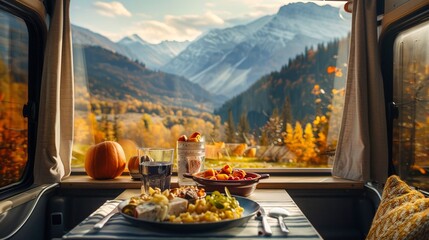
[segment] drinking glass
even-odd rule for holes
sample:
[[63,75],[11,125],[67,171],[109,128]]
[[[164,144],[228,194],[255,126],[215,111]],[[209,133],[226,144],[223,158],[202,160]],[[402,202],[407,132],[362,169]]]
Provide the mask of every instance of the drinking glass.
[[148,193],[149,187],[162,189],[160,190],[163,191],[170,188],[171,178],[173,165],[174,153],[174,149],[158,148],[139,148],[138,152],[140,161],[140,172],[142,175],[142,185],[141,189],[142,193]]

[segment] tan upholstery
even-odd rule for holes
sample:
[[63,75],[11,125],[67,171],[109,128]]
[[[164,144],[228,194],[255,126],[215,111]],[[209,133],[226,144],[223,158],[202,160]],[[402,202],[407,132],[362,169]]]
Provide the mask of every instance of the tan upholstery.
[[429,239],[429,199],[419,192],[411,188],[397,176],[394,175],[389,177],[384,188],[382,198],[379,206],[375,215],[368,235],[366,239],[368,240],[389,239]]

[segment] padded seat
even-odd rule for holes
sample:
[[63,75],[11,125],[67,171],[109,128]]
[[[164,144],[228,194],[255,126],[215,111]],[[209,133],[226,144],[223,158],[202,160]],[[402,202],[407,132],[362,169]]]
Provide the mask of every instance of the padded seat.
[[368,184],[362,189],[287,189],[288,192],[313,225],[324,239],[329,240],[361,240],[365,238],[369,231],[373,218],[381,200],[381,190],[377,190],[374,186]]
[[381,239],[385,240],[394,239],[402,240],[407,239],[429,239],[429,199],[425,197],[422,193],[413,189],[409,186],[396,175],[392,175],[387,180],[383,192],[382,198],[376,213],[372,222],[370,230],[366,239],[369,240],[376,240]]

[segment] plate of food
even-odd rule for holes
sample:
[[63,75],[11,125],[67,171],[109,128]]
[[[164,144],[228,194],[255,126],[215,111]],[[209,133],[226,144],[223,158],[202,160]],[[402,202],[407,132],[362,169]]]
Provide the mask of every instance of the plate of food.
[[[215,230],[221,230],[243,225],[248,222],[250,218],[258,212],[260,206],[257,202],[243,197],[230,195],[227,189],[225,194],[217,191],[206,193],[204,189],[192,186],[181,187],[182,190],[171,189],[163,192],[155,190],[146,195],[136,196],[129,199],[125,200],[118,205],[118,210],[125,219],[138,226],[154,229],[189,232],[197,232]],[[180,196],[175,192],[185,193],[184,195]],[[186,192],[196,192],[195,194]]]

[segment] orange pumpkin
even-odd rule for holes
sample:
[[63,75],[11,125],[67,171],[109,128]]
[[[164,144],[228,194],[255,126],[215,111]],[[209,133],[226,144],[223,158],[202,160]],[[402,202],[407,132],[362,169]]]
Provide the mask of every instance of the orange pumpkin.
[[116,142],[110,141],[105,141],[92,146],[87,150],[85,158],[85,169],[87,174],[91,177],[95,179],[113,179],[121,175],[125,168],[126,164],[126,159],[124,151],[121,145]]
[[140,179],[141,177],[140,170],[139,172],[140,164],[139,157],[135,155],[130,158],[128,162],[128,167],[130,175],[133,179]]

